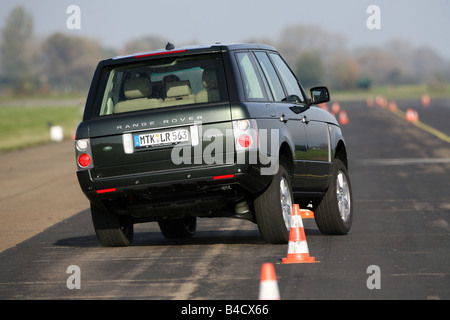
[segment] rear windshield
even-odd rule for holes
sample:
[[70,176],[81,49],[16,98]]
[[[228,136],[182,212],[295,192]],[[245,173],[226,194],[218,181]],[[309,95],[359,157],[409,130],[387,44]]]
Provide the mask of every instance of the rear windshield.
[[96,103],[99,116],[103,116],[128,112],[203,103],[213,103],[227,101],[228,97],[222,62],[220,54],[198,55],[157,59],[131,64],[114,66],[105,68],[101,77],[106,83],[97,96]]

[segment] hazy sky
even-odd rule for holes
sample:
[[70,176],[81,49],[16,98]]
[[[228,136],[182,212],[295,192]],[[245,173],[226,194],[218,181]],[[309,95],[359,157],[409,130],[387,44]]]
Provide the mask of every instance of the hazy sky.
[[[0,11],[0,28],[3,29],[7,15],[16,6],[23,4],[34,20],[34,33],[36,37],[42,38],[56,31],[91,37],[108,47],[119,48],[128,40],[148,35],[155,35],[177,44],[188,44],[195,41],[204,44],[219,42],[240,42],[253,38],[267,38],[275,40],[286,26],[302,24],[313,24],[321,26],[324,30],[344,35],[348,40],[349,50],[359,46],[380,46],[392,39],[404,39],[416,46],[429,46],[446,58],[450,60],[450,0],[260,0],[228,0],[224,1],[202,0],[109,0],[1,0]],[[78,5],[81,11],[81,29],[69,30],[65,24],[70,15],[66,12],[69,5]],[[368,30],[366,22],[370,15],[366,11],[370,5],[377,5],[381,10],[381,30]]]

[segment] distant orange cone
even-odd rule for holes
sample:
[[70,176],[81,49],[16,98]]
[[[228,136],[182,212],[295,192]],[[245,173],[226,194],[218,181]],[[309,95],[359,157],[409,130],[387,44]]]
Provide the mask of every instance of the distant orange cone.
[[300,214],[302,218],[302,219],[309,218],[314,218],[314,212],[310,210],[306,209],[300,209]]
[[340,111],[340,104],[337,102],[333,102],[332,105],[332,113],[334,114],[338,114]]
[[318,107],[326,111],[328,111],[328,105],[326,103],[322,103],[318,105]]
[[347,112],[344,110],[342,110],[339,114],[339,123],[342,125],[347,125],[349,122],[348,115],[347,117]]
[[280,300],[280,296],[276,276],[274,266],[272,263],[265,263],[262,265],[261,274],[259,294],[259,300]]
[[411,122],[415,122],[419,121],[419,119],[418,112],[416,110],[409,108],[408,108],[406,112],[406,120]]
[[367,108],[368,106],[369,108],[373,107],[374,103],[373,99],[369,98],[367,98],[366,101]]
[[289,240],[288,247],[288,252],[287,257],[282,259],[282,264],[295,263],[314,263],[316,262],[314,257],[310,257],[307,243],[302,220],[300,212],[299,204],[294,204],[293,208]]
[[395,112],[397,110],[397,106],[395,101],[391,101],[389,104],[389,109],[391,112]]
[[387,106],[387,101],[384,97],[380,96],[377,96],[375,102],[376,100],[376,104],[381,107],[384,108]]
[[421,100],[422,106],[427,107],[430,105],[430,100],[431,100],[429,95],[428,94],[424,94],[421,98]]

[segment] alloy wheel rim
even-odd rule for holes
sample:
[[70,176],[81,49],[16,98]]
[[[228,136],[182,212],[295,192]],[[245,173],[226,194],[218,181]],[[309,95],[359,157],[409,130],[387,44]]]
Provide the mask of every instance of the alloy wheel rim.
[[281,208],[283,217],[287,230],[291,229],[290,228],[291,221],[292,205],[292,200],[288,183],[285,177],[282,177],[280,181],[280,196]]
[[347,221],[350,215],[351,209],[351,198],[349,186],[347,179],[345,175],[342,171],[339,171],[337,175],[336,188],[337,199],[338,211],[339,209],[341,219],[345,222]]

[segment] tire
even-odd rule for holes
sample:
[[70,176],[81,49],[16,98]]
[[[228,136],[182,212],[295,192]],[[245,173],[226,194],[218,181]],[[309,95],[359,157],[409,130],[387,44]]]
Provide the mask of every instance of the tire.
[[315,220],[319,229],[323,234],[330,235],[343,235],[348,233],[351,227],[353,216],[352,191],[348,172],[344,164],[337,158],[334,163],[333,176],[329,187],[325,195],[315,211]]
[[196,217],[187,217],[180,219],[168,220],[164,220],[158,221],[159,226],[161,231],[165,238],[170,239],[182,239],[191,238],[195,235],[197,223],[196,222]]
[[284,165],[280,164],[279,169],[268,188],[258,197],[255,199],[254,204],[255,214],[258,227],[262,238],[267,242],[275,244],[284,244],[288,242],[289,238],[290,223],[292,211],[293,200],[293,196],[290,176]]
[[100,243],[106,247],[111,247],[128,246],[132,243],[134,232],[133,224],[129,218],[125,216],[119,216],[99,208],[91,204],[91,214],[95,232]]

